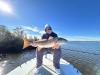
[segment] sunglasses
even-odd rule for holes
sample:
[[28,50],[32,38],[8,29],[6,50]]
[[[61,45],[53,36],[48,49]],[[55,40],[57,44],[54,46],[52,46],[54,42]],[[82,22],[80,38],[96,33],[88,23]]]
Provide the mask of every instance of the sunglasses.
[[46,29],[49,30],[53,30],[51,29]]

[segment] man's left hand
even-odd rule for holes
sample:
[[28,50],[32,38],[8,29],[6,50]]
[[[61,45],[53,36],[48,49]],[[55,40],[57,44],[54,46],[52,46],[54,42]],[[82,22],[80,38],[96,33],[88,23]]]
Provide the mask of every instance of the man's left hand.
[[54,43],[52,47],[54,49],[59,49],[60,47],[61,46],[57,43]]

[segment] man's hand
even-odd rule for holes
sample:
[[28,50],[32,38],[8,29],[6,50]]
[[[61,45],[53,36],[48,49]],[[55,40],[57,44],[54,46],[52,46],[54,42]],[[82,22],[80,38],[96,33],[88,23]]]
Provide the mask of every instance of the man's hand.
[[37,47],[38,46],[36,42],[34,40],[32,44],[33,47]]
[[56,42],[55,42],[52,47],[54,49],[59,49],[60,47],[60,45]]
[[[59,42],[58,44],[57,41],[54,41],[53,45],[52,46],[53,49],[57,49],[60,48]],[[48,40],[52,40],[53,38],[51,35]]]
[[[34,47],[38,47],[38,43],[37,45],[36,41],[32,41],[34,42],[30,44]],[[40,41],[44,41],[48,39],[40,39],[42,40],[37,40]]]

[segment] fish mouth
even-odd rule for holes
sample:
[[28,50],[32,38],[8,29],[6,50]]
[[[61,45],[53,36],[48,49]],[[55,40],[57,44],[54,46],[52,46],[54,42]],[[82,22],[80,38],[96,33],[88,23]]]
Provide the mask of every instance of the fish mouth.
[[59,37],[61,38],[58,38],[58,42],[59,41],[63,43],[67,43],[69,41],[67,39],[63,38]]

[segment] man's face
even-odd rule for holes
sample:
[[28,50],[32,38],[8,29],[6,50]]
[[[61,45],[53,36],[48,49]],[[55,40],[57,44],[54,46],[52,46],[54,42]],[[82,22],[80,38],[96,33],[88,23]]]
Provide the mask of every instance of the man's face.
[[46,33],[51,34],[52,33],[52,29],[48,28],[46,29]]

